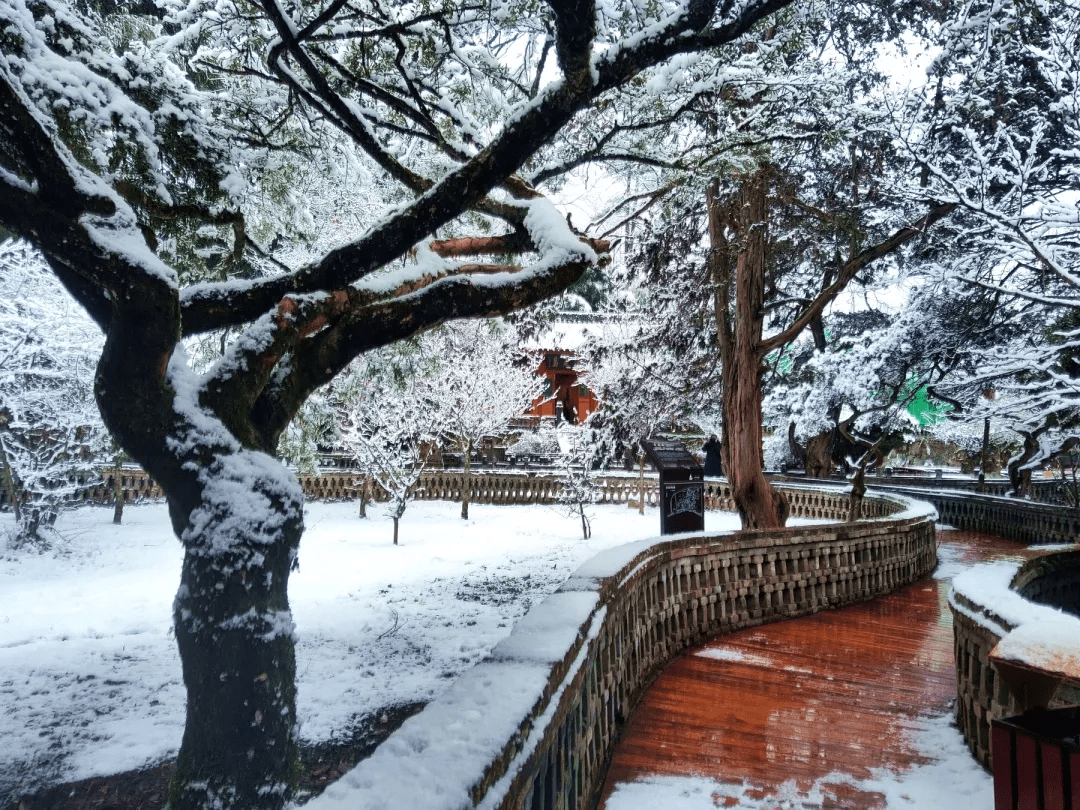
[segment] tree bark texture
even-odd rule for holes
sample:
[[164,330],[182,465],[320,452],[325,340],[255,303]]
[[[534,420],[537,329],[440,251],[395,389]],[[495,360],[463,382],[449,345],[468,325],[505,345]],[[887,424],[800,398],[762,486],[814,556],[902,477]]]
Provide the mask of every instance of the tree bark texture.
[[461,519],[468,520],[469,505],[471,493],[471,463],[472,441],[466,441],[463,445],[463,477],[461,489]]
[[854,522],[860,520],[862,516],[863,502],[866,490],[865,479],[865,467],[859,467],[852,482],[852,489],[849,495],[849,510],[847,520],[849,522]]
[[365,476],[361,486],[361,490],[359,512],[359,516],[362,520],[367,518],[367,506],[371,496],[372,481],[370,476]]
[[798,444],[796,437],[796,425],[795,421],[790,421],[788,425],[788,447],[795,467],[806,471],[807,467],[807,451]]
[[114,511],[112,521],[114,525],[121,525],[124,505],[124,492],[122,484],[122,465],[121,456],[118,454],[115,459],[114,466]]
[[185,553],[180,586],[174,605],[174,623],[187,693],[186,726],[169,797],[170,810],[224,807],[279,808],[292,791],[297,761],[294,628],[287,598],[288,577],[295,561],[302,530],[302,492],[282,493],[274,482],[263,491],[259,482],[253,494],[266,498],[272,527],[254,525],[244,503],[226,503],[209,497],[191,516],[198,522],[184,531]]
[[1031,468],[1026,466],[1040,452],[1040,443],[1039,438],[1046,428],[1028,432],[1019,431],[1023,438],[1023,447],[1020,453],[1009,461],[1008,468],[1011,490],[1010,494],[1014,497],[1027,499],[1029,491],[1031,478]]
[[[723,380],[724,464],[744,529],[781,528],[786,522],[788,507],[786,500],[764,476],[762,441],[762,365],[764,354],[762,343],[768,212],[768,172],[763,168],[746,179],[736,199],[727,205],[716,197],[715,187],[710,187],[708,197],[711,246],[710,267],[717,298],[716,311]],[[732,287],[734,292],[734,306],[730,307]]]
[[806,457],[805,470],[807,477],[826,478],[831,475],[834,467],[833,458],[833,449],[835,438],[835,430],[831,429],[813,437],[808,441],[805,453]]

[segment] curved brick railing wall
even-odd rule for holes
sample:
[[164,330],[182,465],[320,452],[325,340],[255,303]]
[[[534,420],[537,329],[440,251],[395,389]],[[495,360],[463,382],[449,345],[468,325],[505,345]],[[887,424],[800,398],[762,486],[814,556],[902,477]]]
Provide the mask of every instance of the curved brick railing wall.
[[[475,503],[516,504],[551,504],[557,502],[562,490],[558,475],[548,473],[481,472],[470,476],[471,500]],[[801,517],[836,520],[846,520],[849,507],[847,500],[834,492],[824,493],[821,488],[806,484],[785,484],[784,489],[792,503],[792,514]],[[334,473],[300,476],[299,480],[307,498],[314,500],[358,499],[361,492],[361,479],[356,473]],[[433,470],[423,473],[414,496],[416,500],[459,500],[464,482],[462,471]],[[638,475],[601,474],[595,477],[599,503],[623,503],[638,499],[641,486]],[[125,502],[164,497],[160,487],[143,471],[129,470],[122,473],[121,484]],[[727,480],[710,479],[705,482],[706,507],[731,511],[735,510]],[[112,471],[104,471],[101,483],[83,490],[81,496],[87,502],[112,503],[114,480]],[[654,473],[645,475],[645,500],[648,505],[656,506],[658,495],[658,476]],[[870,498],[864,501],[863,515],[868,518],[884,516],[887,502]]]
[[1001,635],[963,612],[957,610],[957,606],[979,612],[979,606],[954,596],[957,604],[952,604],[957,692],[956,718],[958,726],[972,753],[984,767],[990,768],[990,720],[1019,713],[1014,697],[989,663],[989,653],[1000,640]]
[[1075,542],[1080,536],[1080,510],[1061,506],[1054,506],[978,494],[944,492],[922,489],[905,490],[913,497],[932,502],[939,513],[939,522],[961,529],[993,534],[1031,544],[1042,544]]
[[[900,498],[871,498],[874,511],[893,515],[881,520],[646,541],[605,551],[585,564],[554,594],[527,615],[485,661],[458,679],[447,692],[406,723],[369,758],[309,805],[315,810],[401,806],[442,810],[470,806],[524,810],[574,810],[592,807],[621,726],[654,676],[680,651],[718,634],[866,600],[891,591],[930,572],[937,563],[932,509],[912,507]],[[793,516],[824,512],[846,515],[847,497],[840,493],[790,489]],[[479,730],[469,717],[484,718]]]
[[997,535],[1029,544],[1048,544],[1077,542],[1080,538],[1080,509],[1042,504],[1034,502],[967,492],[950,491],[927,487],[893,486],[880,479],[870,484],[871,492],[890,492],[932,503],[939,513],[939,522],[959,529]]
[[1022,567],[1013,580],[1011,587],[1024,598],[1036,603],[1055,607],[1080,617],[1080,550],[1073,550],[1048,555],[1034,559]]
[[[1006,635],[1017,629],[1021,622],[1018,617],[1026,614],[1023,604],[1018,605],[984,596],[961,584],[948,595],[953,617],[957,688],[957,723],[974,756],[987,768],[991,763],[990,720],[1020,713],[1025,708],[1011,691],[991,659],[991,653]],[[1063,609],[1077,617],[1074,638],[1080,636],[1080,550],[1070,550],[1046,555],[1009,568],[996,563],[1006,574],[1013,572],[1008,586],[1017,598],[1036,604]]]

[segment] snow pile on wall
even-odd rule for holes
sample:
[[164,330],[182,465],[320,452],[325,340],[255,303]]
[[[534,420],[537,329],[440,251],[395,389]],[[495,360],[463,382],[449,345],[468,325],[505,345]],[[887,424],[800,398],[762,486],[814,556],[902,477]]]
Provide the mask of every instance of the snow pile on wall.
[[1070,677],[1080,677],[1080,618],[1055,607],[1030,601],[1012,588],[1012,584],[1024,565],[1017,562],[996,562],[977,566],[954,578],[948,599],[952,608],[988,630],[1001,639],[990,655],[995,659],[1012,661],[1032,668],[1065,674]]

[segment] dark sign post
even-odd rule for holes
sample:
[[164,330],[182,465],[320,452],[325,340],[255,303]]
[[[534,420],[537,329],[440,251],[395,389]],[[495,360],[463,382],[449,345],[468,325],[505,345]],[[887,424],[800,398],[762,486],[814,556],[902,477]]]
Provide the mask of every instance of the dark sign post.
[[659,473],[661,525],[661,535],[704,530],[704,477],[702,465],[686,449],[679,441],[663,439],[643,439],[640,443],[650,461]]

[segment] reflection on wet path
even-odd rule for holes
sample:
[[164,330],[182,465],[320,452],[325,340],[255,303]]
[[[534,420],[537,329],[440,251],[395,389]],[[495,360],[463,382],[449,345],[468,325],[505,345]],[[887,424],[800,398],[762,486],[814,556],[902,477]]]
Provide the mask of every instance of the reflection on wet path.
[[[997,537],[969,532],[943,531],[938,534],[940,564],[933,578],[923,579],[894,594],[859,605],[732,633],[692,650],[670,664],[644,696],[616,749],[604,791],[605,799],[616,784],[656,775],[707,777],[722,782],[747,782],[760,789],[761,796],[790,781],[806,786],[837,771],[862,780],[881,767],[897,773],[927,761],[914,740],[916,725],[949,712],[955,693],[952,623],[946,599],[950,577],[979,561],[1027,557],[1023,545]],[[838,789],[826,806],[860,808],[879,806],[881,800],[850,785]]]

